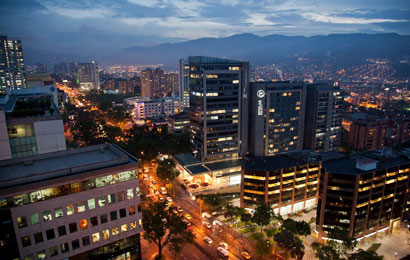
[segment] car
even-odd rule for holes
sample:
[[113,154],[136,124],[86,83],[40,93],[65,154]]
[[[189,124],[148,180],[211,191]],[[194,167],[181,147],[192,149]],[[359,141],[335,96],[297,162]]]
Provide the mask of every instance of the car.
[[189,227],[193,224],[192,223],[185,219],[181,220]]
[[155,179],[151,182],[154,184],[157,184],[157,181]]
[[191,220],[192,218],[190,214],[185,214],[184,216],[186,220]]
[[160,202],[164,201],[164,198],[160,196],[158,197],[159,201],[162,201]]
[[247,260],[251,259],[251,256],[248,252],[244,251],[242,252],[241,253],[242,257]]
[[208,244],[212,244],[212,242],[213,242],[211,238],[207,237],[205,237],[204,240],[204,242]]
[[183,209],[179,206],[178,205],[177,209],[179,213],[182,213],[183,211]]
[[166,197],[166,200],[170,203],[173,201],[171,197]]
[[211,229],[212,227],[212,225],[211,224],[207,222],[203,222],[203,224],[206,228]]
[[153,184],[151,182],[149,185],[149,188],[153,188]]
[[154,178],[151,176],[149,176],[149,180],[152,180]]
[[167,193],[167,191],[165,187],[161,187],[160,189],[160,193],[163,195],[166,195]]
[[229,252],[224,248],[222,247],[218,247],[217,250],[220,256],[221,255],[223,257],[227,257],[229,256]]
[[219,243],[219,246],[225,248],[223,249],[229,250],[229,247],[227,243],[223,241]]

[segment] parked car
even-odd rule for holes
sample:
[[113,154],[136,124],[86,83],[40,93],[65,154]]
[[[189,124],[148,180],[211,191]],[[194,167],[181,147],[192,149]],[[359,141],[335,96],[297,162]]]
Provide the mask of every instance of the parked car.
[[185,214],[184,216],[186,220],[191,220],[192,218],[190,214]]
[[178,205],[177,209],[179,213],[182,213],[183,211],[183,209],[179,206]]
[[219,243],[219,246],[225,248],[227,250],[229,250],[229,247],[227,243],[223,241]]
[[223,257],[227,257],[229,256],[229,252],[224,248],[222,247],[218,247],[217,250],[220,256],[221,255]]
[[155,179],[151,182],[154,184],[157,184],[157,181]]
[[160,196],[158,197],[159,201],[162,201],[160,202],[164,201],[164,198]]
[[248,252],[244,251],[242,252],[241,253],[242,257],[247,260],[251,259],[251,256]]
[[167,193],[167,191],[165,187],[161,187],[160,189],[160,193],[163,195],[166,195]]
[[173,201],[171,197],[166,197],[166,200],[170,203]]
[[211,229],[212,227],[212,225],[211,224],[207,222],[203,222],[203,224],[206,228]]
[[204,240],[204,242],[208,244],[212,244],[212,242],[213,242],[211,238],[207,237],[205,237]]
[[149,188],[153,188],[153,184],[151,182],[149,185]]

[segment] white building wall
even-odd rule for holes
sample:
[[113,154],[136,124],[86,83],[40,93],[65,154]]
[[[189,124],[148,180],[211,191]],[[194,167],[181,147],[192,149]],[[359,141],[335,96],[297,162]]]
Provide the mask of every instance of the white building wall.
[[4,110],[0,110],[0,160],[10,159],[12,158],[11,153],[8,135],[7,128],[6,119]]
[[65,141],[63,123],[61,119],[60,120],[42,121],[34,122],[34,129],[37,142],[38,152],[40,154],[59,151],[66,150],[66,145]]

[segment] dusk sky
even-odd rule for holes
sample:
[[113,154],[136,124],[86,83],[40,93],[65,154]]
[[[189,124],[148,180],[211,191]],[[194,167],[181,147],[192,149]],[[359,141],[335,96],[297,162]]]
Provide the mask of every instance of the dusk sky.
[[113,1],[101,0],[97,1],[85,0],[2,0],[0,7],[0,35],[23,39],[23,45],[36,49],[75,54],[93,54],[116,51],[132,46],[149,46],[161,43],[176,42],[204,37],[224,37],[240,33],[251,33],[263,36],[271,34],[296,35],[308,36],[321,34],[362,32],[369,33],[395,32],[401,34],[410,34],[410,0],[353,0],[343,1],[315,0],[311,1],[291,0],[286,1],[280,0],[255,1],[251,0],[195,0],[191,1],[177,0],[121,0]]

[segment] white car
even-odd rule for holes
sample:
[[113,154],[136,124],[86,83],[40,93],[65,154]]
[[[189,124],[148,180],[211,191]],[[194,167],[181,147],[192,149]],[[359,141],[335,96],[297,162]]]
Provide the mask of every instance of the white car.
[[171,197],[166,197],[166,200],[170,203],[173,201]]
[[162,201],[160,202],[164,201],[164,198],[160,196],[158,197],[159,201]]
[[229,247],[227,243],[223,241],[219,243],[219,246],[225,248],[223,249],[229,250]]
[[151,182],[149,185],[149,188],[153,188],[153,184]]
[[211,224],[207,222],[203,222],[203,224],[207,229],[211,229],[212,227],[212,225]]
[[212,244],[212,242],[213,242],[211,238],[207,237],[205,237],[204,240],[204,242],[208,244]]
[[154,184],[157,184],[157,181],[155,179],[151,182]]

